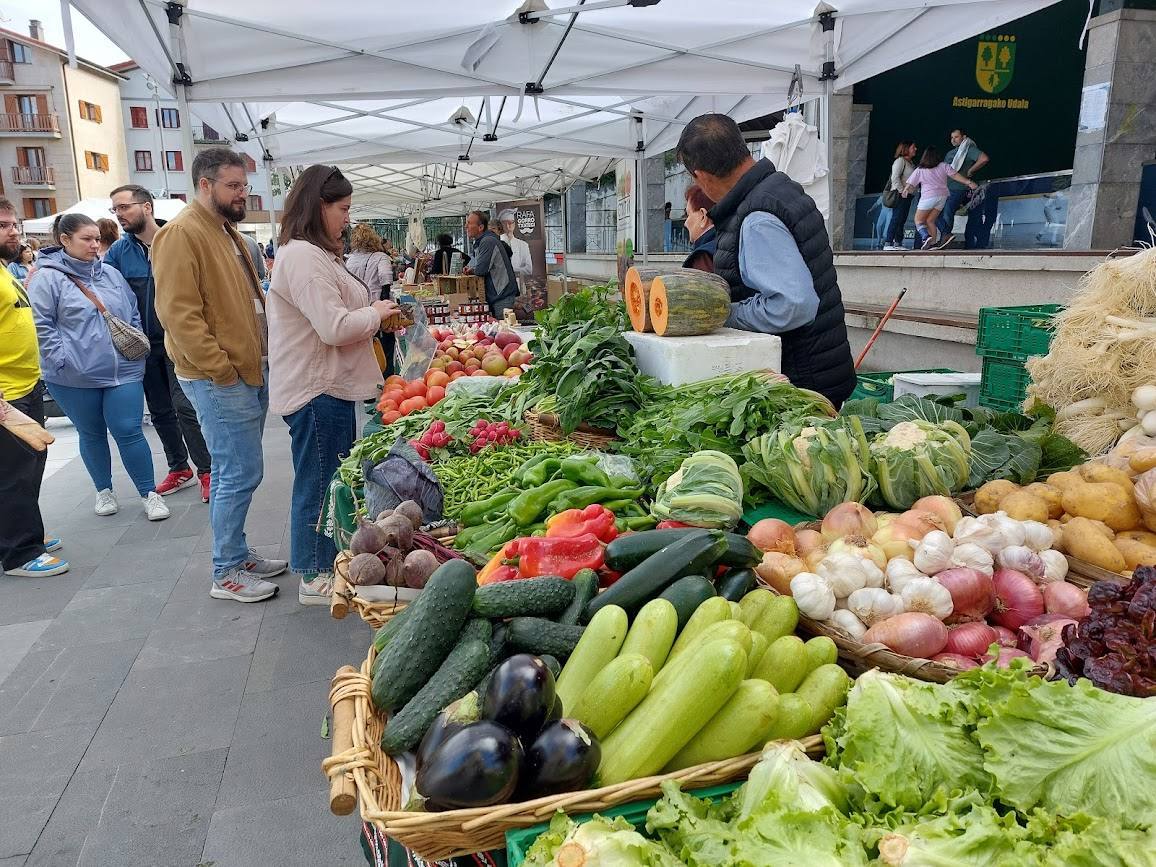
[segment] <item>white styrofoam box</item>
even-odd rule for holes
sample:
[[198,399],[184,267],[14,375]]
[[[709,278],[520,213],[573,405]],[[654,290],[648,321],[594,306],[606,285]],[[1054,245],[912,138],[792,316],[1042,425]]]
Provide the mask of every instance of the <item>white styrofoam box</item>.
[[678,385],[696,382],[718,376],[756,370],[781,371],[781,339],[777,336],[726,328],[722,328],[708,335],[688,337],[660,337],[653,333],[625,332],[625,337],[633,346],[640,371],[656,378],[664,384]]
[[931,395],[956,395],[962,393],[966,395],[963,405],[967,407],[974,407],[978,405],[981,377],[981,373],[921,373],[910,372],[893,374],[894,397],[910,394],[920,397]]

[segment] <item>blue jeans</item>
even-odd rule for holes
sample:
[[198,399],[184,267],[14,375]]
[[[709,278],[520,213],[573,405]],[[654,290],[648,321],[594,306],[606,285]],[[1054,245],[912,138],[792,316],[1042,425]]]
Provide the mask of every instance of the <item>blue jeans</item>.
[[900,196],[895,207],[890,209],[890,219],[883,239],[885,244],[897,246],[903,246],[904,238],[904,230],[909,214],[913,199],[911,196],[906,197]]
[[121,459],[140,496],[144,497],[155,488],[155,480],[152,453],[143,433],[144,393],[142,383],[138,381],[105,388],[80,388],[48,383],[47,388],[52,397],[78,429],[81,458],[97,490],[112,489],[112,469],[108,433],[112,435],[117,444]]
[[292,494],[290,530],[290,567],[294,573],[314,573],[331,571],[337,551],[333,541],[318,530],[321,509],[331,481],[341,461],[350,451],[356,438],[356,403],[322,394],[313,399],[298,411],[283,417],[290,428],[294,479]]
[[232,386],[222,387],[208,380],[178,380],[194,407],[211,457],[212,467],[209,509],[212,533],[214,578],[248,560],[248,545],[244,528],[252,497],[263,478],[262,437],[268,405],[268,373],[266,369],[264,386],[253,387],[240,380]]
[[[948,198],[940,215],[937,219],[936,224],[941,236],[952,232],[955,214],[966,199],[970,191],[968,189],[958,190],[951,189],[948,194]],[[969,212],[967,221],[971,221],[971,213]]]

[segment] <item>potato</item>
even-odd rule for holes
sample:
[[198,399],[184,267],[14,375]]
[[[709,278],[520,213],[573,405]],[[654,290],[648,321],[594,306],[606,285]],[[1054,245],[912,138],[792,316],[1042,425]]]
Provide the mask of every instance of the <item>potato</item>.
[[1044,500],[1048,506],[1048,519],[1057,519],[1063,514],[1062,497],[1062,491],[1044,483],[1037,482],[1027,486],[1024,490]]
[[1117,537],[1113,544],[1123,556],[1128,570],[1133,570],[1139,566],[1156,566],[1156,548],[1150,546],[1141,542],[1121,537]]
[[1065,529],[1065,525],[1058,520],[1054,520],[1050,519],[1046,524],[1053,533],[1053,542],[1052,547],[1056,550],[1064,552],[1063,541],[1063,533]]
[[1065,471],[1051,474],[1045,481],[1047,485],[1058,489],[1062,492],[1071,487],[1077,486],[1085,483],[1083,478],[1075,471]]
[[1045,523],[1049,516],[1049,505],[1045,500],[1025,490],[1018,490],[1003,498],[999,504],[1000,510],[1006,512],[1010,518],[1020,521],[1034,521]]
[[1122,470],[1099,463],[1089,463],[1081,466],[1079,470],[1081,477],[1089,483],[1102,483],[1117,484],[1130,499],[1134,493],[1134,486],[1130,476]]
[[1154,548],[1156,548],[1156,533],[1146,530],[1131,530],[1123,531],[1116,536],[1120,539],[1126,539],[1139,542]]
[[1126,566],[1125,558],[1112,542],[1105,538],[1089,519],[1076,517],[1064,527],[1064,541],[1066,553],[1073,557],[1114,572],[1122,572]]
[[1082,486],[1066,491],[1063,497],[1063,505],[1066,512],[1075,516],[1101,521],[1114,531],[1133,529],[1141,524],[1141,515],[1132,495],[1126,493],[1120,485],[1114,483],[1090,482]]
[[1156,448],[1149,447],[1138,451],[1132,454],[1129,460],[1129,465],[1133,473],[1139,474],[1151,469],[1156,468]]
[[983,485],[976,492],[974,505],[978,514],[991,514],[1001,510],[1000,501],[1007,496],[1019,490],[1019,486],[1009,480],[994,480]]

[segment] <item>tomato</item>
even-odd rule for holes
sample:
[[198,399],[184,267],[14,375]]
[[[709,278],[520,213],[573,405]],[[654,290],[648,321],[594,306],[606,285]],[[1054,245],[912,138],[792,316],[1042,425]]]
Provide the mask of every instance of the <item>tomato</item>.
[[426,386],[424,382],[420,380],[416,380],[411,382],[406,383],[404,390],[405,398],[423,397],[426,392]]
[[451,382],[455,381],[463,377],[469,375],[463,370],[457,371],[450,375],[449,380]]
[[409,399],[415,409],[410,411],[416,411],[425,409],[430,405],[424,396],[419,395]]
[[444,387],[435,385],[428,389],[425,397],[429,405],[435,404],[444,398],[446,394],[446,391]]
[[398,407],[402,401],[406,399],[406,396],[401,388],[390,388],[385,390],[382,397],[382,401],[393,401]]
[[395,400],[389,399],[387,400],[382,400],[378,405],[378,410],[383,413],[399,409],[399,403]]
[[385,385],[386,390],[388,390],[395,387],[399,389],[404,388],[406,381],[402,376],[394,374],[386,378]]
[[395,409],[382,414],[382,421],[383,425],[388,425],[397,421],[402,417],[402,413]]
[[426,386],[435,387],[439,386],[444,387],[449,381],[449,375],[441,370],[430,370],[425,377]]

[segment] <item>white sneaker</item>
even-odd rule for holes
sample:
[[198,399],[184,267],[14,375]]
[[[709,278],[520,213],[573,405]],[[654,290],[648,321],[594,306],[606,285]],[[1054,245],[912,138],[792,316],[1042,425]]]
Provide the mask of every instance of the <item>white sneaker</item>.
[[170,516],[170,510],[160,495],[155,491],[151,491],[142,501],[149,521],[158,521],[166,519]]
[[333,589],[333,573],[323,572],[318,574],[310,581],[306,581],[303,575],[299,585],[299,604],[307,606],[330,606]]
[[904,247],[896,245],[888,244],[883,247],[883,251],[901,251],[905,249]]
[[96,497],[95,514],[99,516],[110,516],[117,513],[119,508],[116,496],[111,489],[105,489],[98,492]]

